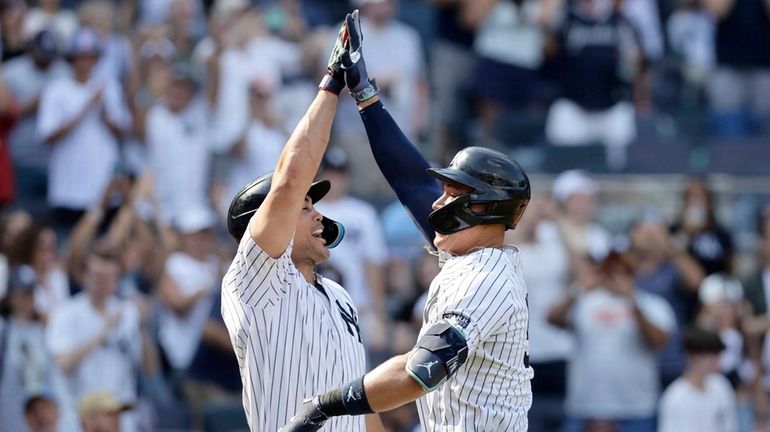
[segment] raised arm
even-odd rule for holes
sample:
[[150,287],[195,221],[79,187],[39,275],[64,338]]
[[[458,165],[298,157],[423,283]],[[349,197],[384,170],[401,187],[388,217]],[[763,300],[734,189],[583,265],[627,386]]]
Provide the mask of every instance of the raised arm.
[[361,49],[362,36],[357,10],[348,18],[349,44],[348,51],[342,57],[343,68],[345,72],[345,80],[359,108],[375,160],[384,176],[427,240],[432,246],[435,233],[428,223],[427,218],[432,209],[432,203],[442,194],[440,186],[426,171],[430,166],[423,156],[404,134],[379,100],[376,87],[368,77]]
[[310,185],[319,167],[321,159],[327,147],[332,124],[336,111],[339,93],[344,85],[339,67],[339,59],[347,37],[346,25],[342,26],[338,35],[338,39],[329,61],[328,73],[321,82],[318,94],[294,130],[282,152],[273,175],[271,189],[264,201],[250,221],[249,230],[250,234],[259,247],[272,257],[277,258],[283,254],[291,240]]

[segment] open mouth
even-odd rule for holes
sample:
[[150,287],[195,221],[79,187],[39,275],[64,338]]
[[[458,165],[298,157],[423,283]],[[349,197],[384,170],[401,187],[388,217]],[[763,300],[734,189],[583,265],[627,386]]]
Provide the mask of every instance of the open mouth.
[[321,240],[326,244],[325,238],[324,240],[322,236],[323,232],[323,228],[319,228],[311,233],[312,236]]

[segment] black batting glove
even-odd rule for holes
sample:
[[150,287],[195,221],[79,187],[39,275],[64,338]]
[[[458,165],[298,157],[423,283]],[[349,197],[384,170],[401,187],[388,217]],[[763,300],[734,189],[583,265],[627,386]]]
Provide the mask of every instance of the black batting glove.
[[362,55],[362,43],[363,39],[358,9],[346,16],[346,25],[348,33],[348,38],[347,49],[342,54],[341,59],[345,82],[349,89],[350,93],[358,104],[370,99],[376,95],[378,91],[373,81],[369,79],[364,59]]
[[332,93],[338,95],[345,86],[344,73],[341,66],[341,58],[346,49],[348,37],[347,18],[343,23],[340,29],[336,40],[328,61],[326,73],[319,84],[319,88]]
[[289,423],[279,430],[279,432],[315,432],[322,428],[328,418],[322,411],[320,407],[320,401],[318,396],[304,400],[302,409],[290,419]]

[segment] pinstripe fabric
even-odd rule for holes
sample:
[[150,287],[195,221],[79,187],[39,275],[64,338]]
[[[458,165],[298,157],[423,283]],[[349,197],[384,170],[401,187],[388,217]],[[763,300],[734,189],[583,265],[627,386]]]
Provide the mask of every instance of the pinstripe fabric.
[[[243,387],[243,401],[251,432],[273,432],[284,425],[299,410],[303,399],[329,391],[365,373],[365,356],[357,325],[357,314],[348,293],[334,282],[323,278],[321,283],[328,297],[306,282],[291,260],[291,244],[279,259],[273,259],[260,249],[247,233],[241,242],[236,255],[223,281],[222,292],[222,312],[239,364]],[[344,416],[330,419],[322,430],[329,431],[365,431],[363,417]]]
[[469,353],[466,363],[438,389],[416,401],[423,432],[493,431],[519,432],[527,430],[527,413],[532,401],[530,381],[534,373],[527,360],[527,342],[528,311],[526,301],[527,290],[521,274],[521,264],[516,247],[507,247],[503,250],[488,248],[479,250],[467,255],[449,258],[431,284],[424,314],[422,333],[432,324],[443,319],[454,320],[464,328],[469,348]]

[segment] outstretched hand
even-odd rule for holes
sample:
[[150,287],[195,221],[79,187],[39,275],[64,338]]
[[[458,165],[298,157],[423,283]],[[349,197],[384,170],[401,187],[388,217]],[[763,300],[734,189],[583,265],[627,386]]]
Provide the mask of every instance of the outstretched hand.
[[322,79],[319,85],[320,90],[321,89],[338,95],[345,86],[344,73],[341,66],[341,58],[346,49],[348,38],[347,18],[343,23],[339,31],[327,64],[327,72]]
[[348,33],[347,49],[342,54],[341,59],[345,82],[357,103],[365,102],[377,95],[377,89],[373,81],[369,79],[364,59],[362,53],[362,47],[363,37],[359,15],[359,11],[355,10],[353,13],[346,16],[346,25]]

